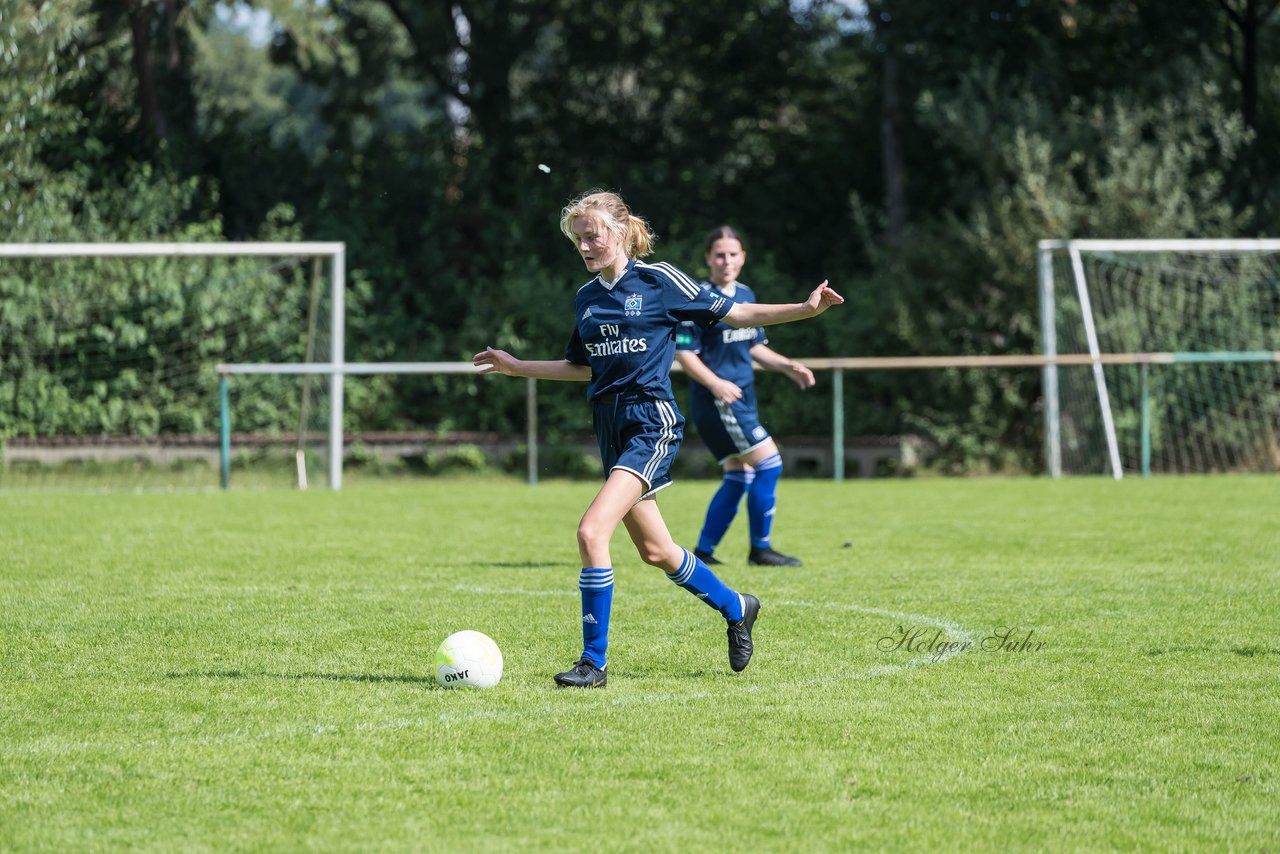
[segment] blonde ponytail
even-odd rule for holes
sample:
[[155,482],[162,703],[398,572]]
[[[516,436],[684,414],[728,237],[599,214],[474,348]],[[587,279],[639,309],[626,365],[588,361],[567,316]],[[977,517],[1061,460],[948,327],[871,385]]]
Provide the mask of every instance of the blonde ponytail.
[[644,257],[650,254],[656,238],[647,222],[643,219],[633,215],[628,216],[628,234],[625,246],[628,258],[633,259]]

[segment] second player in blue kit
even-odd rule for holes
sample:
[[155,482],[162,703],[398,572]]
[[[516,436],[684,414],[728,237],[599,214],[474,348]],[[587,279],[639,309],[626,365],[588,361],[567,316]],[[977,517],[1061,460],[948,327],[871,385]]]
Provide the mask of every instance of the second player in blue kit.
[[[763,328],[736,328],[723,322],[708,326],[685,322],[677,332],[678,361],[691,378],[690,412],[699,434],[723,470],[723,480],[708,507],[695,554],[709,565],[720,565],[713,553],[732,523],[744,493],[748,509],[750,544],[748,563],[769,566],[800,566],[801,560],[773,549],[771,538],[776,509],[776,489],[783,470],[782,454],[759,418],[754,380],[754,364],[786,375],[805,390],[816,383],[810,368],[769,348]],[[740,235],[729,226],[718,226],[706,241],[705,258],[711,278],[701,286],[711,294],[745,304],[756,303],[756,293],[738,279],[747,257]]]
[[480,372],[541,379],[586,382],[606,480],[578,524],[577,539],[580,561],[583,651],[570,670],[555,675],[556,684],[572,687],[603,687],[606,683],[608,631],[614,582],[610,540],[619,523],[624,524],[643,562],[662,569],[672,581],[718,611],[727,623],[729,662],[734,672],[745,669],[754,651],[752,630],[761,605],[755,596],[730,589],[700,558],[674,542],[653,496],[671,482],[669,471],[683,437],[684,419],[676,405],[670,382],[677,326],[686,320],[702,327],[721,322],[737,327],[757,327],[811,318],[844,300],[823,281],[803,302],[791,304],[741,304],[707,290],[678,268],[666,263],[646,263],[638,260],[650,253],[654,237],[646,221],[633,215],[618,194],[592,190],[569,203],[561,212],[561,231],[573,242],[588,271],[597,275],[578,290],[574,302],[575,324],[563,360],[521,360],[502,350],[487,348],[472,357]]

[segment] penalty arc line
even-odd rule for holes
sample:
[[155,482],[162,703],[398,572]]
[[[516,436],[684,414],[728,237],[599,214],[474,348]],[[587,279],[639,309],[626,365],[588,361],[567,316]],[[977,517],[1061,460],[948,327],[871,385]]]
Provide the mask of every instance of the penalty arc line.
[[[881,678],[926,665],[940,664],[957,656],[973,646],[974,634],[950,620],[888,609],[844,603],[817,603],[804,600],[782,600],[769,602],[771,607],[845,610],[935,627],[962,642],[950,645],[941,654],[926,654],[898,664],[879,665],[863,670],[808,679],[772,680],[766,684],[749,684],[742,689],[747,694],[782,687],[825,684]],[[375,722],[363,722],[353,726],[317,724],[277,728],[255,734],[238,729],[232,733],[200,739],[212,743],[232,740],[310,737],[339,734],[347,730],[359,733],[380,732],[432,728],[432,722],[454,722],[519,719],[531,715],[579,714],[589,707],[578,705],[568,706],[558,701],[544,704],[540,709],[510,710],[486,709],[441,709],[434,715]],[[623,696],[598,696],[592,691],[589,699],[603,706],[617,708],[724,698],[724,691],[693,690],[676,692],[665,691]],[[456,585],[453,591],[485,595],[499,595],[576,597],[576,591],[556,591]]]
[[[878,665],[864,670],[781,683],[774,681],[766,685],[753,684],[747,687],[747,692],[756,692],[766,688],[776,688],[779,684],[792,685],[811,685],[847,681],[857,681],[888,676],[921,666],[943,663],[976,646],[976,637],[969,631],[947,619],[893,610],[846,603],[820,603],[803,600],[784,600],[768,602],[771,607],[788,607],[845,610],[934,627],[944,631],[958,642],[948,644],[948,648],[937,654],[925,654],[901,663]],[[457,585],[452,590],[485,595],[577,596],[576,592],[484,587]],[[664,701],[672,697],[653,695],[648,699],[641,697],[629,698],[634,702]],[[699,692],[681,694],[683,698],[698,697]]]
[[[802,681],[796,684],[822,684],[839,681],[855,681],[891,675],[895,673],[925,665],[942,663],[961,654],[966,650],[972,648],[976,642],[973,634],[957,624],[947,619],[845,603],[818,603],[802,600],[778,600],[774,605],[785,606],[846,610],[908,622],[924,624],[940,629],[957,638],[958,642],[952,643],[941,653],[921,656],[899,664],[880,665],[864,671],[816,678]],[[753,685],[750,690],[759,690],[761,686]]]

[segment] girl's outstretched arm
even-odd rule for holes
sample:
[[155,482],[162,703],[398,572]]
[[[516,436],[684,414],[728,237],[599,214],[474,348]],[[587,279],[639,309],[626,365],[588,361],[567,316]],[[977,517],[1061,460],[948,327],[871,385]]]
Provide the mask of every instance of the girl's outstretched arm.
[[510,376],[552,380],[575,381],[589,381],[591,377],[591,370],[589,366],[574,364],[565,360],[530,361],[517,359],[506,351],[487,348],[473,356],[473,365],[479,368],[481,374],[498,373]]
[[809,296],[804,303],[785,304],[735,303],[729,312],[723,319],[727,324],[738,328],[773,325],[811,318],[823,313],[829,307],[843,303],[845,299],[832,289],[825,279]]

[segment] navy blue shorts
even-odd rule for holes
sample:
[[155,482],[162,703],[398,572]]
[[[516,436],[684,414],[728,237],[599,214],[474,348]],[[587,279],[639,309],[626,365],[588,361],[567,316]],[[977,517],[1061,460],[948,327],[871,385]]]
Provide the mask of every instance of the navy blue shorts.
[[754,386],[743,388],[743,397],[731,404],[725,404],[718,401],[708,393],[694,393],[691,397],[691,415],[701,437],[717,461],[722,464],[728,459],[747,454],[771,438],[759,421]]
[[682,440],[685,421],[674,402],[641,394],[604,395],[593,402],[593,422],[606,478],[615,468],[630,471],[639,477],[646,485],[645,498],[672,483],[669,472]]

